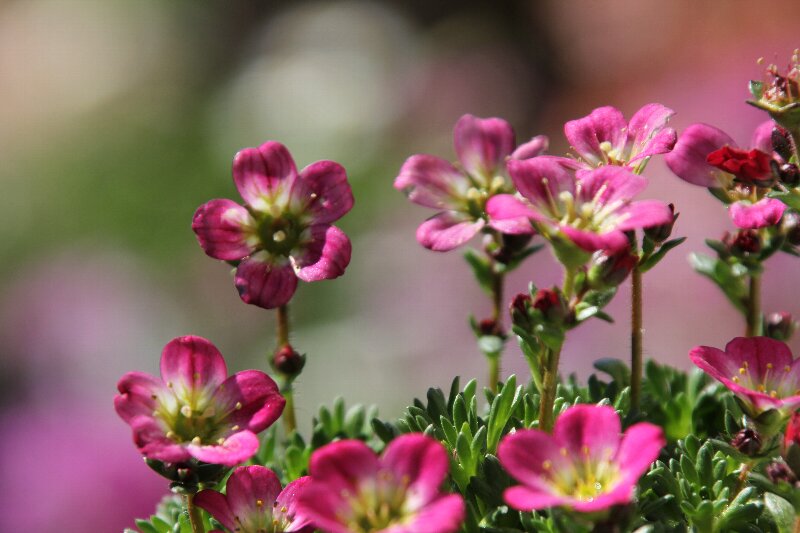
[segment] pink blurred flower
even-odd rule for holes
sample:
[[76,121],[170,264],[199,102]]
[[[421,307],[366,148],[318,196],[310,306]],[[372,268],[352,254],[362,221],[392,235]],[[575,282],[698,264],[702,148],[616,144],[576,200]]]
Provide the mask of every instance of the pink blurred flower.
[[303,477],[289,483],[283,490],[278,478],[273,471],[265,467],[257,465],[236,468],[227,481],[225,495],[213,490],[203,490],[196,495],[195,502],[197,506],[207,511],[229,531],[243,533],[260,533],[264,532],[279,533],[312,533],[314,528],[307,519],[297,513],[296,504],[298,494],[311,478]]
[[174,339],[164,347],[161,359],[161,380],[140,372],[130,372],[123,376],[118,383],[119,394],[114,399],[115,408],[120,417],[132,427],[135,445],[145,457],[169,463],[180,463],[194,458],[203,462],[232,466],[250,458],[257,452],[259,441],[256,434],[270,426],[281,415],[285,402],[275,382],[264,373],[256,370],[247,370],[228,377],[226,365],[221,354],[211,342],[199,337],[187,336]]
[[755,148],[749,151],[740,149],[729,135],[715,127],[700,123],[690,125],[681,135],[672,152],[664,156],[668,167],[680,178],[695,185],[719,190],[730,204],[729,215],[736,226],[745,229],[755,229],[778,224],[786,207],[780,200],[765,197],[774,181],[770,164],[771,159],[779,160],[779,156],[773,152],[770,135],[775,123],[767,120],[755,130],[751,143]]
[[417,231],[417,239],[424,247],[437,251],[448,251],[461,245],[478,233],[486,224],[485,206],[488,199],[495,194],[513,191],[505,175],[506,159],[524,159],[537,156],[547,149],[548,141],[545,136],[538,136],[515,149],[515,135],[510,123],[498,118],[481,119],[471,115],[464,115],[457,122],[454,129],[454,145],[460,164],[460,168],[441,158],[429,155],[419,154],[408,157],[394,183],[395,188],[404,192],[412,202],[441,211],[420,225]]
[[556,420],[552,435],[539,430],[519,430],[505,437],[499,447],[498,456],[503,467],[523,485],[508,488],[504,494],[505,501],[513,508],[524,511],[537,510],[564,505],[580,512],[594,512],[631,501],[636,482],[657,457],[665,442],[662,429],[650,423],[639,423],[632,426],[622,436],[619,417],[611,406],[577,405],[568,409]]
[[409,434],[398,437],[390,443],[380,458],[363,442],[355,440],[338,441],[319,449],[312,455],[309,468],[311,481],[298,496],[298,511],[309,517],[316,527],[330,533],[360,533],[364,531],[375,533],[451,533],[458,529],[464,517],[465,507],[461,496],[452,494],[440,494],[440,487],[447,475],[449,463],[446,450],[439,442],[420,434]]
[[343,274],[351,258],[351,243],[343,231],[330,224],[343,216],[352,208],[354,201],[344,168],[333,161],[319,161],[308,166],[298,173],[294,161],[286,148],[278,142],[270,141],[257,148],[247,148],[236,154],[233,165],[233,179],[245,203],[244,207],[228,199],[215,199],[199,207],[194,216],[192,227],[202,248],[211,257],[227,261],[241,261],[236,269],[235,284],[244,302],[270,309],[286,304],[295,292],[298,278],[308,282],[335,278]]
[[749,338],[739,337],[732,340],[727,344],[724,351],[709,346],[699,346],[692,349],[689,354],[691,361],[702,370],[728,387],[739,399],[744,411],[752,418],[758,417],[762,412],[775,409],[784,417],[795,411],[800,405],[800,360],[794,360],[791,351],[785,343],[765,337],[755,337]]
[[582,170],[572,161],[564,158],[542,156],[522,161],[509,161],[509,173],[522,198],[506,194],[496,196],[488,201],[487,209],[494,228],[507,233],[523,233],[531,231],[530,221],[539,222],[538,228],[550,227],[550,237],[555,233],[561,234],[585,251],[617,250],[629,245],[624,231],[666,224],[673,221],[673,213],[666,204],[655,200],[631,201],[646,186],[647,180],[625,168],[610,166],[603,166],[593,170]]
[[635,113],[629,122],[625,121],[624,117],[618,109],[608,106],[595,109],[588,116],[567,122],[564,128],[565,135],[580,159],[581,164],[585,169],[608,165],[624,166],[638,173],[642,170],[650,156],[670,152],[677,139],[675,130],[666,126],[669,119],[674,115],[674,111],[660,104],[652,103],[644,106]]

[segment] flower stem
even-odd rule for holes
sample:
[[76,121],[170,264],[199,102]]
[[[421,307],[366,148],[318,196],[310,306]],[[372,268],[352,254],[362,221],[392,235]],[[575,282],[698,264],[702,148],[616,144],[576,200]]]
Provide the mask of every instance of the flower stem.
[[760,275],[752,274],[749,281],[749,294],[747,299],[746,330],[746,336],[751,337],[756,336],[761,334],[761,280]]
[[205,533],[204,525],[200,516],[198,508],[194,504],[194,498],[195,494],[191,493],[183,494],[183,499],[184,503],[191,527],[192,533]]
[[539,420],[539,429],[543,431],[550,432],[553,427],[553,409],[557,384],[558,368],[561,350],[559,346],[558,350],[547,349],[547,360],[544,371],[540,401]]
[[[286,401],[282,417],[287,436],[296,430],[296,420],[293,396],[293,382],[296,376],[292,376],[284,375],[281,390],[282,395]],[[289,339],[289,322],[288,303],[277,308],[277,330],[276,334],[277,340],[277,346],[276,351],[282,348],[290,346]]]
[[[492,266],[493,275],[492,286],[492,319],[495,325],[495,330],[501,335],[503,334],[502,317],[504,282],[505,274],[497,271],[495,262]],[[489,367],[489,387],[492,392],[496,393],[500,376],[500,360],[502,356],[502,351],[495,354],[486,354]]]
[[643,324],[642,309],[643,305],[642,288],[642,274],[637,267],[632,269],[631,276],[631,406],[633,410],[638,410],[640,406],[641,385],[642,381],[643,361]]

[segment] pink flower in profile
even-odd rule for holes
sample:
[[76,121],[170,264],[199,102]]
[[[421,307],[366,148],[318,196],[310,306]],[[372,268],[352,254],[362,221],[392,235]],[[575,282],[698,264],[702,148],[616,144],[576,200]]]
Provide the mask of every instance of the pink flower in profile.
[[741,150],[729,135],[715,127],[700,123],[689,126],[681,135],[672,152],[665,156],[665,161],[674,174],[692,184],[721,191],[730,204],[729,214],[735,226],[745,229],[754,229],[776,225],[787,207],[779,200],[765,197],[774,182],[774,177],[769,163],[774,159],[778,160],[779,156],[773,152],[771,136],[775,123],[767,120],[755,130],[751,143],[754,148],[750,150]]
[[691,361],[702,370],[728,387],[739,399],[744,411],[753,419],[766,410],[776,410],[784,417],[797,410],[800,405],[800,360],[795,360],[788,346],[783,342],[766,337],[739,337],[732,340],[727,344],[724,351],[709,346],[699,346],[692,349],[689,354]]
[[578,156],[582,167],[589,168],[609,165],[624,166],[636,172],[640,172],[651,156],[670,152],[677,139],[675,130],[666,126],[667,122],[674,115],[674,111],[660,104],[652,103],[644,106],[635,113],[629,122],[625,121],[623,114],[616,108],[609,106],[597,108],[585,117],[567,122],[564,128],[565,135]]
[[317,528],[329,533],[452,533],[458,529],[464,517],[465,507],[461,496],[441,493],[440,488],[447,475],[449,464],[447,452],[439,442],[420,434],[406,434],[392,441],[380,458],[363,442],[355,440],[342,440],[322,447],[311,456],[309,469],[311,481],[299,494],[297,505],[300,513],[310,518]]
[[528,511],[563,506],[582,512],[594,512],[631,501],[637,481],[655,460],[666,443],[661,428],[649,423],[639,423],[632,426],[622,436],[620,420],[613,408],[607,406],[577,405],[563,412],[556,421],[552,435],[539,430],[520,430],[506,436],[500,444],[498,454],[501,464],[521,485],[508,488],[504,494],[505,501],[514,509]]
[[232,466],[253,457],[259,446],[258,433],[270,426],[281,415],[285,402],[275,382],[264,373],[256,370],[247,370],[228,377],[225,361],[215,346],[208,340],[193,335],[175,338],[164,347],[161,359],[161,379],[139,372],[131,372],[124,375],[118,383],[119,394],[114,399],[115,408],[120,417],[132,427],[135,445],[145,457],[169,463],[179,463],[195,459],[203,462]]
[[308,483],[309,477],[303,477],[291,482],[283,490],[279,480],[273,471],[263,466],[256,465],[236,468],[226,483],[226,495],[213,490],[202,490],[195,497],[195,504],[208,512],[230,532],[243,533],[313,533],[314,527],[309,520],[297,513],[296,503],[298,495]]
[[235,283],[243,302],[270,309],[286,304],[295,292],[298,278],[308,282],[335,278],[343,274],[351,258],[351,244],[344,232],[331,224],[352,209],[354,201],[344,168],[333,161],[319,161],[308,166],[298,173],[295,163],[286,147],[277,142],[269,141],[259,147],[242,149],[235,157],[233,164],[233,180],[245,203],[244,207],[228,199],[215,199],[199,207],[194,216],[192,227],[202,248],[211,257],[227,261],[240,261],[236,270]]
[[557,233],[566,237],[582,249],[591,252],[598,250],[617,250],[629,245],[624,231],[655,226],[672,222],[674,217],[668,205],[655,200],[631,201],[646,186],[647,180],[625,168],[612,166],[604,166],[591,170],[576,170],[574,162],[564,158],[542,156],[523,161],[508,161],[509,173],[522,198],[510,195],[498,195],[489,200],[487,209],[494,228],[506,233],[522,233],[530,231],[530,221],[537,222],[546,237]]
[[441,211],[419,226],[417,233],[417,241],[427,248],[437,251],[448,251],[463,244],[479,232],[486,224],[485,203],[494,194],[513,191],[506,177],[506,159],[524,159],[537,156],[547,149],[548,141],[545,136],[538,136],[515,149],[515,135],[510,123],[498,118],[481,119],[471,115],[464,115],[457,122],[454,129],[454,143],[459,162],[456,166],[445,160],[431,155],[417,154],[407,159],[394,182],[394,187],[404,192],[412,202]]

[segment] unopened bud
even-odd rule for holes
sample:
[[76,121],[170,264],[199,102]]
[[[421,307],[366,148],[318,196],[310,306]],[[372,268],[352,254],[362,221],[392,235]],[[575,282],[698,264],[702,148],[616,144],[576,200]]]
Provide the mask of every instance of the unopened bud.
[[744,455],[753,456],[758,453],[762,445],[762,440],[759,434],[751,428],[745,428],[738,432],[731,441],[731,445]]
[[783,160],[787,161],[791,158],[792,152],[792,147],[789,134],[785,129],[775,125],[771,133],[771,140],[773,151],[779,155]]
[[482,336],[502,336],[503,334],[497,321],[490,318],[481,320],[478,324],[478,330]]
[[790,163],[786,163],[781,165],[778,173],[781,183],[786,186],[792,188],[800,184],[800,170],[796,164]]
[[521,252],[525,249],[533,237],[533,232],[526,234],[501,234],[501,246],[494,252],[493,256],[498,262],[506,264],[510,262]]
[[305,357],[294,350],[291,345],[287,344],[279,348],[274,354],[272,364],[276,371],[288,377],[295,377],[300,374],[305,364]]
[[759,232],[754,229],[742,229],[733,234],[727,233],[723,238],[723,242],[727,247],[731,254],[737,257],[743,257],[759,253],[762,247]]
[[541,289],[536,292],[532,302],[532,307],[540,311],[546,320],[553,322],[560,322],[564,320],[568,314],[568,308],[567,304],[562,298],[560,291],[555,289]]
[[785,453],[793,443],[795,445],[800,445],[800,413],[795,412],[791,415],[784,434],[783,447]]
[[766,473],[768,478],[774,483],[784,482],[793,485],[798,481],[795,475],[787,465],[782,461],[776,461],[766,466]]
[[787,210],[784,214],[781,220],[781,230],[787,242],[792,245],[796,246],[800,245],[800,214]]
[[781,341],[788,341],[794,333],[796,326],[791,314],[787,312],[776,312],[767,316],[765,320],[764,329],[766,336]]
[[532,324],[529,314],[529,310],[532,305],[532,300],[530,296],[521,292],[515,296],[512,301],[509,308],[513,324],[518,326],[527,331],[531,330]]
[[636,265],[638,261],[638,257],[630,252],[630,249],[626,248],[623,250],[611,253],[600,251],[595,252],[592,256],[587,276],[590,287],[597,289],[602,289],[615,287],[622,283]]
[[674,224],[677,219],[679,214],[675,213],[674,204],[670,203],[668,206],[672,214],[672,220],[665,224],[644,228],[644,233],[646,236],[657,244],[660,244],[668,239],[672,232]]

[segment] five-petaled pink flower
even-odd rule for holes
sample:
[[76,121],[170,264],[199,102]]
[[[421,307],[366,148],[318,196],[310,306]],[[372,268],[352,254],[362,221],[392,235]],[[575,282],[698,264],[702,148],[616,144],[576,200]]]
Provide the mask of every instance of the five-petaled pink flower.
[[607,406],[577,405],[563,412],[556,421],[552,435],[536,429],[520,430],[506,436],[500,444],[498,454],[501,465],[522,484],[505,490],[504,500],[516,510],[528,511],[563,506],[582,512],[601,511],[611,506],[631,502],[636,482],[658,456],[665,443],[662,429],[646,422],[634,424],[622,436],[620,420],[613,408]]
[[625,168],[614,166],[604,166],[591,170],[578,169],[573,161],[564,158],[545,156],[519,161],[508,161],[509,173],[522,198],[511,195],[498,195],[489,200],[487,208],[494,228],[507,234],[531,232],[531,221],[535,222],[546,238],[560,233],[585,251],[618,250],[628,245],[628,239],[624,232],[633,229],[650,227],[673,222],[673,215],[667,204],[653,200],[635,201],[631,199],[646,186],[647,180]]
[[329,533],[449,533],[457,531],[465,515],[464,503],[460,495],[440,493],[440,488],[447,475],[449,464],[447,452],[439,442],[420,434],[409,434],[398,437],[390,443],[380,458],[363,442],[355,440],[342,440],[320,448],[311,457],[309,470],[311,481],[298,495],[298,511],[310,518],[317,528]]
[[525,159],[539,155],[547,148],[548,140],[543,136],[538,136],[515,149],[515,135],[510,123],[498,118],[481,119],[471,115],[464,115],[457,122],[454,129],[454,144],[460,167],[438,157],[421,154],[414,155],[407,159],[394,182],[395,188],[404,192],[412,202],[441,211],[421,224],[417,231],[417,239],[424,247],[437,251],[448,251],[463,244],[479,232],[486,224],[485,204],[490,197],[499,193],[513,192],[505,175],[506,159]]
[[193,335],[175,338],[164,347],[161,359],[161,379],[139,372],[131,372],[124,375],[118,383],[119,394],[114,398],[115,410],[132,428],[134,441],[140,452],[148,458],[170,463],[179,463],[195,459],[203,462],[232,466],[253,457],[259,446],[258,433],[270,426],[281,415],[285,402],[275,382],[264,373],[256,370],[247,370],[228,377],[225,361],[215,346],[208,340]]
[[732,340],[727,344],[724,351],[709,346],[699,346],[692,349],[689,355],[693,363],[702,370],[728,387],[739,399],[744,411],[752,418],[757,418],[763,411],[776,410],[786,417],[800,407],[800,359],[795,360],[788,346],[783,342],[766,337],[755,337],[749,338],[739,337]]
[[665,161],[674,174],[692,184],[721,191],[730,203],[729,214],[735,226],[745,229],[754,229],[776,225],[787,207],[779,200],[765,197],[773,181],[770,160],[780,158],[773,151],[771,136],[775,123],[767,120],[755,130],[752,140],[753,150],[740,150],[729,135],[715,127],[701,123],[691,125],[680,136],[673,151],[665,156]]
[[233,472],[226,483],[226,495],[206,488],[195,496],[195,504],[208,512],[230,532],[243,533],[313,533],[314,527],[310,521],[298,513],[296,508],[297,496],[307,484],[310,479],[306,476],[291,482],[283,489],[279,480],[273,471],[265,467],[257,465],[240,467]]
[[268,309],[286,304],[295,292],[298,278],[308,282],[335,278],[343,274],[351,258],[351,244],[344,232],[330,224],[340,218],[352,208],[354,201],[344,168],[334,161],[319,161],[308,166],[298,173],[295,163],[285,146],[271,140],[256,148],[246,148],[236,155],[233,164],[233,180],[245,203],[244,207],[228,199],[215,199],[201,206],[195,213],[192,226],[199,242],[208,256],[227,261],[240,261],[236,270],[235,283],[243,301]]
[[635,113],[629,122],[625,121],[623,114],[616,108],[609,106],[597,108],[585,117],[567,122],[564,128],[564,134],[579,158],[578,164],[585,168],[591,168],[609,165],[623,166],[639,173],[652,155],[667,153],[671,150],[677,139],[674,129],[667,127],[667,122],[674,115],[674,111],[660,104],[652,103],[644,106]]

